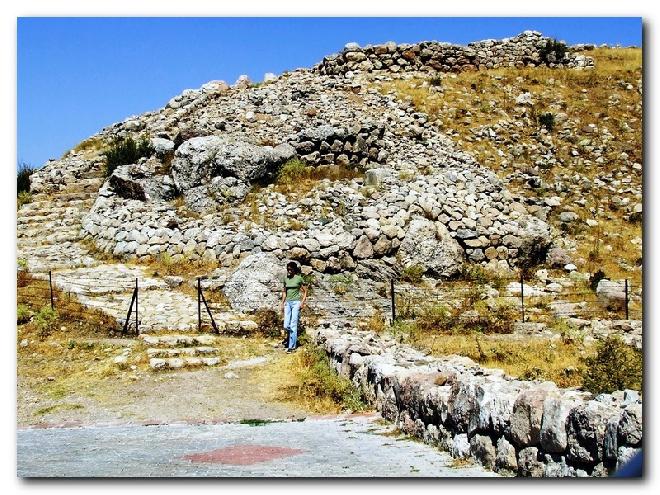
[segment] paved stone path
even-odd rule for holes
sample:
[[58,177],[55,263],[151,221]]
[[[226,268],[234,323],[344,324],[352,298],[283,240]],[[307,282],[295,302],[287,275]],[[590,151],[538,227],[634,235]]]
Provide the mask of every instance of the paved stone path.
[[[82,219],[92,206],[102,178],[82,179],[75,186],[46,194],[36,194],[33,202],[25,205],[17,212],[17,257],[26,261],[28,270],[37,278],[48,279],[48,272],[52,271],[53,284],[65,293],[69,293],[85,306],[99,309],[123,324],[130,304],[136,278],[139,286],[139,316],[141,333],[165,330],[176,331],[196,331],[198,326],[197,303],[196,297],[171,289],[163,278],[150,276],[143,267],[116,263],[104,263],[93,257],[81,240]],[[252,322],[243,315],[231,312],[222,312],[212,304],[214,311],[214,317],[221,330],[226,326],[235,326],[239,320],[248,325]],[[208,323],[207,314],[203,314],[204,323]]]
[[488,477],[497,475],[478,466],[451,467],[452,457],[430,446],[400,437],[381,434],[392,430],[392,426],[383,424],[376,415],[365,415],[262,424],[257,426],[246,424],[126,426],[43,429],[22,429],[17,431],[17,472],[19,477]]

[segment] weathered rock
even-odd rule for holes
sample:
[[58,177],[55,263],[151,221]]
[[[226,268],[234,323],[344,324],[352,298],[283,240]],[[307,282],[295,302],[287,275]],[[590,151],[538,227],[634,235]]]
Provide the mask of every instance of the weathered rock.
[[246,257],[227,281],[224,287],[224,291],[231,304],[232,308],[242,311],[254,311],[261,308],[271,309],[276,308],[280,297],[279,292],[284,274],[284,267],[281,261],[274,255],[267,253],[260,253]]
[[468,439],[467,434],[462,433],[454,436],[450,449],[450,453],[453,457],[458,458],[465,458],[469,457],[471,448]]
[[522,447],[536,446],[540,444],[540,436],[544,406],[544,402],[549,392],[547,388],[545,389],[532,389],[521,392],[514,404],[511,420],[511,438],[515,445]]
[[487,468],[491,469],[495,466],[496,458],[496,450],[492,443],[490,437],[477,434],[470,439],[471,455],[476,458]]
[[544,464],[538,460],[538,447],[528,447],[519,451],[518,456],[518,473],[520,476],[531,477],[542,477],[544,472]]
[[464,259],[464,252],[456,240],[452,238],[444,225],[421,218],[415,218],[410,223],[408,231],[399,248],[398,256],[401,263],[404,267],[421,266],[425,271],[441,277],[450,277],[458,273]]
[[275,147],[269,146],[259,146],[218,136],[206,136],[193,138],[183,143],[177,150],[172,165],[172,175],[178,188],[183,191],[210,181],[214,177],[219,175],[235,177],[243,182],[249,182],[274,175],[283,163],[295,156],[295,149],[287,144],[282,144]]
[[593,400],[572,409],[568,417],[568,443],[567,460],[585,464],[596,464],[604,459],[604,439],[608,421],[611,416],[618,416],[618,412],[612,408]]
[[558,397],[547,397],[543,405],[543,411],[540,435],[540,444],[544,452],[553,453],[560,453],[566,450],[568,441],[566,427],[567,419],[571,409],[577,405],[577,401]]
[[642,428],[643,424],[642,419],[642,404],[632,404],[625,408],[621,416],[618,426],[618,437],[621,442],[630,446],[635,447],[640,445],[642,438]]
[[498,439],[496,451],[496,460],[495,464],[496,470],[504,470],[516,472],[518,468],[518,465],[515,448],[510,444],[506,438],[502,436]]
[[373,256],[373,247],[367,236],[365,234],[359,238],[357,243],[353,251],[353,256],[358,259],[362,259],[369,258]]

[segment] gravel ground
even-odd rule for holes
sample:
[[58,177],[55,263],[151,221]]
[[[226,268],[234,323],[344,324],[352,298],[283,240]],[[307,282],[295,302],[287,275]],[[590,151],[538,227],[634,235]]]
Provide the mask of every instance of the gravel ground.
[[[103,424],[149,423],[158,424],[184,421],[197,422],[202,418],[210,422],[229,422],[252,418],[265,419],[298,419],[308,416],[309,412],[292,404],[272,401],[274,384],[254,379],[254,371],[261,363],[254,367],[236,367],[208,368],[170,372],[143,372],[132,381],[110,377],[99,381],[92,390],[56,399],[37,393],[24,384],[19,376],[17,395],[17,423],[20,428],[34,425],[47,426],[96,425]],[[270,360],[277,359],[278,352],[266,355]]]

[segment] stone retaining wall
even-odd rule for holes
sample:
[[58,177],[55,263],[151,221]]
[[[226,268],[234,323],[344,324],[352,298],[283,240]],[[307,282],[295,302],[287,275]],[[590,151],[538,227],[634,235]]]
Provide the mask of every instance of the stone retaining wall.
[[413,44],[397,44],[393,42],[380,45],[371,45],[361,47],[355,43],[348,43],[342,52],[324,58],[314,69],[318,73],[331,75],[344,74],[350,71],[362,71],[366,72],[383,71],[395,73],[415,71],[446,72],[459,72],[467,70],[547,65],[553,67],[583,68],[593,66],[593,59],[568,49],[563,59],[557,60],[552,53],[547,57],[543,57],[543,50],[551,39],[533,31],[526,31],[517,36],[500,40],[486,40],[470,43],[466,46],[456,45],[434,41],[429,41]]
[[571,389],[560,389],[553,382],[521,381],[505,376],[502,370],[482,368],[468,358],[453,356],[435,358],[387,338],[326,322],[311,333],[314,340],[326,351],[338,373],[349,378],[385,418],[396,422],[401,430],[449,452],[455,457],[473,457],[487,467],[499,472],[536,477],[565,477],[606,476],[622,465],[642,448],[642,400],[637,392],[628,390],[594,397],[589,393]]

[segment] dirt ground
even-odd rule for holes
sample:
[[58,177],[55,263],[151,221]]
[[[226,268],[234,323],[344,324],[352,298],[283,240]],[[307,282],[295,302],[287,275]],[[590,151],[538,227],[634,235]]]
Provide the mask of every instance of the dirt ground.
[[[140,346],[140,342],[123,339],[106,339],[87,343],[87,348],[79,342],[73,348],[54,338],[44,342],[32,342],[18,351],[17,398],[17,427],[104,424],[158,424],[179,422],[204,423],[247,421],[253,419],[297,419],[310,416],[310,412],[295,404],[277,400],[281,387],[287,384],[288,377],[280,371],[287,356],[274,340],[262,339],[236,339],[227,344],[227,361],[232,363],[232,354],[238,360],[248,357],[265,357],[267,362],[253,366],[228,369],[223,366],[211,368],[157,372],[151,371],[144,363],[121,370],[114,366],[111,359],[123,348]],[[56,347],[57,352],[49,355],[48,348]]]

